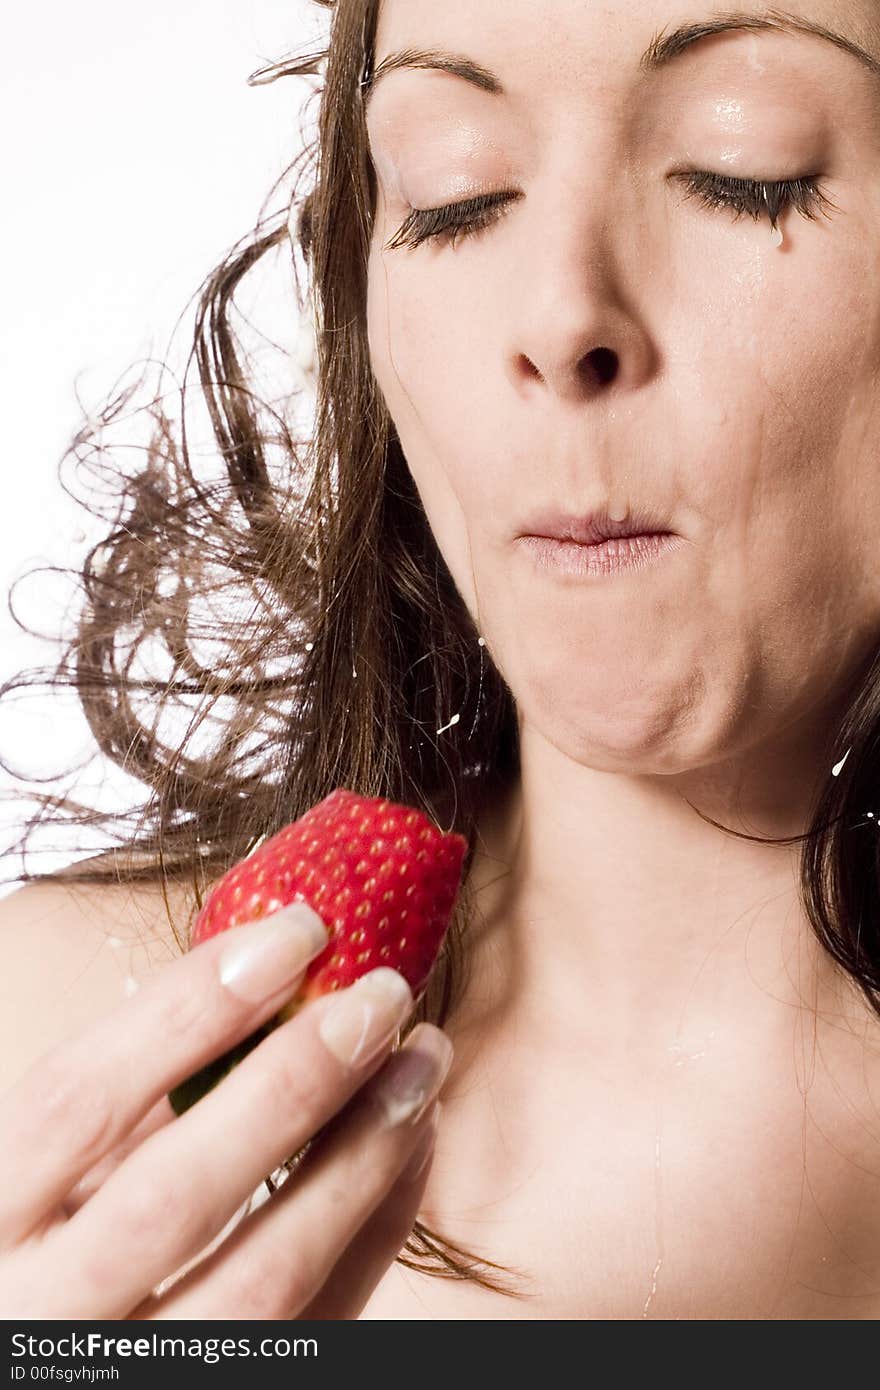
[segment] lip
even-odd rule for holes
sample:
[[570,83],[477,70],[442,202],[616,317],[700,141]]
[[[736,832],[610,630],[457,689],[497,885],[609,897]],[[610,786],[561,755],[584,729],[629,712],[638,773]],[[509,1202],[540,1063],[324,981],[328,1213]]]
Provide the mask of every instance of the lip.
[[554,508],[539,510],[528,518],[518,533],[520,537],[540,537],[562,541],[574,541],[582,545],[598,545],[607,540],[646,535],[674,535],[666,523],[644,511],[630,510],[621,520],[614,520],[609,516],[607,508],[595,513],[579,516]]
[[579,580],[605,578],[624,572],[638,572],[680,549],[684,543],[681,538],[670,533],[653,532],[589,543],[536,535],[519,538],[517,543],[542,572],[552,576]]

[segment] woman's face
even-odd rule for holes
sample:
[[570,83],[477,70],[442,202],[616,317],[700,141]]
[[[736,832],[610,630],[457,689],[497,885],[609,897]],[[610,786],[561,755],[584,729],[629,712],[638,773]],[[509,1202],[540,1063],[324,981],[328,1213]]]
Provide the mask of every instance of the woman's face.
[[[374,62],[408,47],[452,50],[495,72],[505,94],[491,93],[445,71],[399,70],[380,78],[370,96],[366,120],[379,191],[369,265],[368,324],[372,365],[442,554],[525,720],[566,753],[593,766],[670,773],[719,760],[820,709],[849,681],[880,633],[880,38],[872,0],[797,0],[797,14],[867,46],[879,61],[876,71],[825,38],[768,31],[705,36],[654,71],[639,63],[652,38],[712,16],[711,0],[443,0],[382,0]],[[571,579],[541,568],[519,537],[536,508],[577,513],[647,511],[682,541],[650,566],[597,579]],[[774,244],[770,220],[703,204],[685,180],[703,171],[728,179],[810,180],[834,205],[811,220],[795,207],[781,213],[782,247]],[[511,194],[498,219],[476,233],[384,249],[410,213],[493,192]]]

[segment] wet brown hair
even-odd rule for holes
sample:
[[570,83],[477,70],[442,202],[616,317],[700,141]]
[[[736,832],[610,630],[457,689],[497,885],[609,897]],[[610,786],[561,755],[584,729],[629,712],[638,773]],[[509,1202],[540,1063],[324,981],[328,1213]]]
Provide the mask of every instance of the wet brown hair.
[[[105,813],[61,793],[27,793],[40,807],[6,855],[24,851],[39,828],[64,824],[114,833],[115,852],[64,871],[65,883],[190,883],[198,907],[210,883],[269,836],[340,786],[411,804],[468,839],[464,883],[443,952],[413,1018],[444,1025],[467,988],[468,930],[479,910],[467,883],[481,809],[519,774],[516,709],[438,550],[369,361],[366,327],[366,274],[376,192],[363,119],[361,82],[371,63],[379,0],[314,0],[332,13],[328,48],[275,64],[252,79],[323,73],[317,142],[287,172],[298,172],[293,223],[315,309],[317,362],[314,426],[305,442],[295,439],[284,403],[261,399],[240,340],[235,294],[253,269],[279,253],[301,309],[305,301],[289,255],[287,206],[265,218],[209,275],[198,296],[194,342],[180,391],[181,419],[176,428],[161,391],[144,405],[151,430],[141,468],[126,454],[113,524],[74,574],[83,594],[74,628],[54,669],[23,672],[0,688],[0,698],[37,683],[73,689],[101,755],[148,788],[145,803]],[[819,940],[880,1015],[880,878],[877,819],[866,818],[880,772],[880,669],[867,663],[833,743],[817,763],[816,794],[808,833],[770,844],[802,842],[801,887],[806,913]],[[417,1223],[398,1260],[407,1267],[517,1295],[515,1274]],[[114,425],[126,424],[139,382],[116,392],[75,437],[66,456],[103,473],[113,466],[107,438]],[[215,479],[189,443],[187,379],[194,363],[220,466]],[[60,882],[61,874],[33,874],[21,868],[16,881]],[[182,737],[160,727],[175,712],[187,721]],[[222,734],[206,752],[199,744],[213,724]],[[454,731],[437,737],[452,710],[461,714]],[[850,750],[838,777],[824,771]],[[300,179],[311,170],[311,188],[299,198]]]

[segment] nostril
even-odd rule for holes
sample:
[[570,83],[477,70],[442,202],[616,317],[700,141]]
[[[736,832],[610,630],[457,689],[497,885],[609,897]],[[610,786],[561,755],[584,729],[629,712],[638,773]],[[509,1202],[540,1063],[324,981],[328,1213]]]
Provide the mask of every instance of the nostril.
[[[597,348],[584,355],[579,364],[577,370],[584,381],[592,385],[604,385],[615,378],[619,369],[619,356],[614,350],[603,348]],[[543,383],[547,379],[533,360],[524,354],[520,354],[520,364],[525,375],[530,376]]]
[[591,351],[584,359],[585,371],[603,385],[612,380],[617,374],[619,363],[618,355],[612,349],[598,348]]
[[526,374],[534,377],[539,381],[543,382],[544,378],[541,372],[535,364],[530,358],[523,354],[522,357]]

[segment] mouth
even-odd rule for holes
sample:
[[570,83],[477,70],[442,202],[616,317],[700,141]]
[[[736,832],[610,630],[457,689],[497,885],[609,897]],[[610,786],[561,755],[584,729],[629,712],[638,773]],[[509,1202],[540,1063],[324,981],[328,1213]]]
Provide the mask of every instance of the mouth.
[[674,534],[667,525],[644,512],[629,511],[622,519],[612,519],[606,510],[583,516],[578,516],[557,510],[546,510],[533,514],[518,533],[518,537],[535,537],[565,542],[572,542],[582,546],[598,546],[611,539],[623,539],[644,536],[669,536]]

